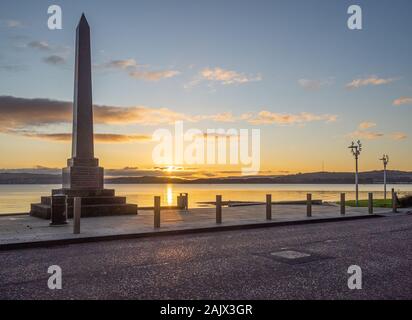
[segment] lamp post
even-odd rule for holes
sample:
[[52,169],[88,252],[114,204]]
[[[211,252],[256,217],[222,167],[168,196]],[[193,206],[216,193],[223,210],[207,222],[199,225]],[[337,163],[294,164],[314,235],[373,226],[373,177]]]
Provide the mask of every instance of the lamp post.
[[351,149],[351,151],[354,157],[355,157],[356,165],[355,177],[356,191],[356,205],[358,208],[359,204],[359,188],[358,183],[359,185],[358,172],[358,162],[359,156],[362,150],[362,145],[359,139],[357,142],[358,143],[352,142],[352,144],[347,148]]
[[389,156],[384,154],[382,158],[378,160],[384,161],[383,162],[384,168],[384,198],[386,204],[387,196],[387,171],[386,171],[388,163],[389,163]]

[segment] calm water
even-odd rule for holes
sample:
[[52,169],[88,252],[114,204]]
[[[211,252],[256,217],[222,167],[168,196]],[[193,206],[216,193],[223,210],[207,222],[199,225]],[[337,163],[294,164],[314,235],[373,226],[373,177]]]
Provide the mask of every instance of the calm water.
[[[190,207],[198,207],[202,206],[197,202],[206,201],[213,201],[216,194],[221,194],[224,200],[265,201],[265,194],[272,193],[273,201],[290,200],[304,200],[308,192],[313,193],[313,199],[317,199],[335,201],[339,199],[341,192],[347,192],[347,199],[354,199],[354,185],[328,185],[322,184],[318,185],[282,184],[262,184],[242,185],[238,184],[228,185],[181,185],[151,184],[153,185],[137,184],[123,185],[108,185],[105,187],[115,189],[117,195],[127,196],[128,202],[137,204],[140,206],[149,206],[153,205],[153,196],[158,195],[162,197],[162,203],[165,205],[171,205],[176,204],[176,198],[178,194],[184,192],[189,194],[189,203]],[[28,212],[31,203],[39,202],[40,196],[45,196],[50,195],[50,190],[59,188],[59,185],[0,185],[0,214],[13,213]],[[376,198],[383,198],[383,187],[380,185],[360,185],[360,199],[367,199],[367,192],[374,192]],[[393,186],[400,194],[412,193],[412,185],[403,185],[388,185],[389,192]]]

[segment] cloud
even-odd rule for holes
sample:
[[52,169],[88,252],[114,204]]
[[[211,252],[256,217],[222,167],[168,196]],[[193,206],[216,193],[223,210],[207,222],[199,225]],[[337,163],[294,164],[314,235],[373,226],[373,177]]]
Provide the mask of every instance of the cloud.
[[359,124],[359,129],[362,129],[363,130],[371,128],[376,126],[377,124],[373,122],[363,122]]
[[[138,124],[146,126],[171,125],[178,121],[193,122],[206,121],[208,120],[216,122],[228,123],[238,121],[246,121],[253,125],[268,124],[301,124],[318,121],[329,122],[336,121],[337,115],[321,114],[320,115],[302,112],[297,114],[275,113],[268,111],[262,111],[258,113],[247,113],[236,116],[229,112],[225,112],[209,115],[189,115],[171,110],[167,108],[153,108],[145,106],[138,106],[124,107],[116,106],[94,105],[94,120],[95,124],[115,125],[129,125]],[[21,135],[28,134],[37,133],[40,127],[50,127],[51,125],[68,124],[72,122],[72,103],[70,102],[36,98],[38,99],[19,98],[11,96],[0,96],[0,132],[12,133]],[[64,136],[55,135],[46,137],[55,140],[64,139]],[[138,138],[129,136],[127,139],[131,140]],[[110,137],[112,140],[116,139],[115,135]],[[127,137],[118,137],[123,140]],[[102,135],[99,139],[104,139]]]
[[166,79],[174,77],[180,74],[180,72],[175,70],[152,71],[145,71],[137,70],[129,73],[129,74],[132,78],[145,80],[150,81],[158,81],[162,79]]
[[94,117],[96,123],[107,124],[135,124],[152,125],[171,124],[177,121],[189,121],[191,122],[196,121],[190,116],[176,112],[166,108],[151,108],[143,106],[127,107],[99,106],[95,106]]
[[299,79],[298,82],[299,85],[303,88],[307,90],[320,90],[322,87],[330,85],[333,83],[333,79],[324,80],[306,79]]
[[381,138],[385,135],[382,133],[374,132],[370,131],[358,130],[349,134],[348,136],[355,139],[359,139],[374,140],[380,138]]
[[224,113],[220,113],[212,115],[207,115],[199,116],[195,117],[195,120],[211,120],[217,122],[234,122],[236,119],[231,112],[222,112]]
[[123,69],[134,68],[138,67],[138,66],[137,62],[133,59],[125,59],[123,60],[112,60],[104,64],[102,67],[107,68]]
[[405,133],[401,132],[393,132],[395,133],[391,133],[391,138],[394,140],[403,140],[407,139],[408,136]]
[[394,100],[393,103],[394,106],[407,105],[408,105],[412,104],[412,97],[401,97],[399,98]]
[[259,81],[263,80],[261,75],[251,76],[231,70],[227,70],[219,67],[213,68],[205,68],[200,71],[197,77],[188,84],[185,85],[185,88],[190,88],[198,84],[203,81],[208,81],[211,83],[219,83],[223,85],[242,84],[250,82]]
[[174,77],[180,74],[180,72],[176,70],[156,70],[158,71],[145,70],[146,66],[138,64],[135,59],[125,59],[121,60],[112,60],[106,63],[97,66],[98,68],[111,69],[115,69],[127,71],[129,76],[133,78],[148,81],[157,81]]
[[71,49],[69,46],[61,45],[52,45],[45,41],[32,41],[22,46],[23,47],[27,47],[32,49],[41,51],[46,52],[50,52],[58,56],[67,56],[71,53]]
[[337,120],[337,115],[332,115],[326,114],[318,115],[304,112],[297,114],[276,113],[264,110],[264,111],[259,112],[256,116],[252,116],[248,121],[249,123],[257,125],[264,124],[287,124],[285,125],[294,124],[301,124],[309,122],[320,121],[329,122],[333,122]]
[[[149,135],[135,135],[117,134],[99,133],[95,133],[94,136],[95,141],[99,143],[116,143],[139,142],[148,142],[152,140],[152,137]],[[46,140],[63,142],[67,142],[71,141],[72,137],[71,133],[50,133],[24,132],[22,135],[26,137],[42,139]]]
[[355,79],[351,82],[346,85],[346,88],[350,89],[354,89],[359,88],[365,86],[375,86],[387,84],[397,80],[396,78],[380,78],[376,76],[371,76],[367,78],[363,78]]
[[[19,98],[11,96],[0,96],[0,131],[7,131],[11,129],[19,129],[27,127],[35,127],[66,123],[72,122],[72,103],[70,102],[45,99],[35,99]],[[171,124],[177,121],[188,121],[193,122],[198,120],[193,117],[165,108],[153,108],[142,106],[123,107],[94,105],[94,120],[96,124],[131,124],[154,125]]]
[[27,44],[31,48],[47,51],[51,50],[51,48],[47,42],[43,41],[33,41]]
[[9,96],[0,96],[0,131],[4,131],[10,129],[23,128],[27,126],[39,126],[53,124],[65,123],[69,122],[72,116],[72,103],[46,99],[32,99],[20,98]]
[[66,63],[66,62],[65,58],[57,55],[52,55],[43,59],[44,62],[51,65],[62,65]]

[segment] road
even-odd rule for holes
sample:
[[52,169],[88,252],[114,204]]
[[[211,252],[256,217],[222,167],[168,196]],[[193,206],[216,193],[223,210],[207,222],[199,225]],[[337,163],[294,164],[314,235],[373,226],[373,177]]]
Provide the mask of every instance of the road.
[[[259,229],[117,241],[0,252],[0,299],[7,299],[312,299],[412,299],[412,216],[397,216],[395,217]],[[46,271],[51,264],[62,267],[62,290],[50,290],[47,285],[49,275]],[[362,268],[362,290],[352,290],[348,288],[348,268],[353,264]],[[271,254],[285,250],[294,251],[308,255],[300,259],[279,258]]]

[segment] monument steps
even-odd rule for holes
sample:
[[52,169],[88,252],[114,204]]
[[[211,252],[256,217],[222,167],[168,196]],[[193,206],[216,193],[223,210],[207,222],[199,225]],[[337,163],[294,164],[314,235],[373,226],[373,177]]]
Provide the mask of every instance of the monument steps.
[[[137,206],[133,204],[129,204],[125,203],[121,204],[117,203],[118,204],[109,204],[81,205],[81,218],[94,217],[114,216],[119,215],[137,215]],[[40,204],[32,204],[31,207],[30,215],[36,217],[44,219],[51,219],[51,206],[38,203]],[[67,209],[68,213],[67,214],[68,218],[73,218],[73,207],[68,205]]]
[[[82,204],[85,205],[92,205],[117,204],[125,204],[126,202],[126,197],[115,196],[103,197],[97,197],[91,196],[93,197],[82,197]],[[50,196],[44,196],[42,197],[41,198],[41,204],[51,206],[51,201],[52,197]],[[72,206],[74,201],[74,197],[68,197],[67,201],[68,201],[69,206]]]

